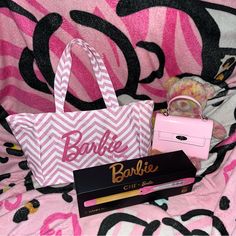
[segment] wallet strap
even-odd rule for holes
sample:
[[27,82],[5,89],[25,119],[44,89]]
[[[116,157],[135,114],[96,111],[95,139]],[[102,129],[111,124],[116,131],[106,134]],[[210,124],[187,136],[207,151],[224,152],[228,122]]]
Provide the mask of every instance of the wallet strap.
[[201,105],[197,100],[190,96],[184,95],[181,95],[174,97],[171,99],[170,100],[167,105],[168,105],[167,108],[167,113],[169,110],[170,106],[172,102],[177,100],[182,99],[190,100],[196,104],[198,105],[199,109],[199,114],[201,117],[201,118],[205,119],[205,117],[203,117],[202,107]]

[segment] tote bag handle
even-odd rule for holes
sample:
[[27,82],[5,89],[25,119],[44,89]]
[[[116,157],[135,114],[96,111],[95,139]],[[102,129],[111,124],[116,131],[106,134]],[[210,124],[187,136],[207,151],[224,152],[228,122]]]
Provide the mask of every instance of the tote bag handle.
[[104,101],[107,108],[118,107],[119,105],[115,91],[107,71],[103,61],[100,56],[93,47],[89,46],[86,42],[80,39],[76,38],[69,42],[63,52],[58,64],[55,77],[54,86],[54,95],[55,101],[56,113],[64,113],[64,107],[65,99],[68,87],[71,68],[72,62],[71,53],[71,49],[74,44],[76,44],[80,46],[84,49],[88,56],[91,64],[102,95]]

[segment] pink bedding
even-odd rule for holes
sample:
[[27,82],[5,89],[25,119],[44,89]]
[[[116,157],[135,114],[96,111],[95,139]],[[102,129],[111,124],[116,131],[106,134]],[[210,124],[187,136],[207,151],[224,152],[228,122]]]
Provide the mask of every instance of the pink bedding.
[[[0,235],[232,235],[236,234],[235,214],[236,210],[236,190],[235,186],[236,176],[236,73],[235,69],[236,53],[236,2],[232,0],[191,1],[115,0],[62,1],[22,0],[0,0],[0,183]],[[215,86],[216,96],[208,102],[205,114],[223,124],[227,131],[227,138],[222,141],[212,139],[209,160],[201,162],[196,182],[191,193],[168,198],[83,218],[79,218],[75,191],[72,185],[40,188],[33,178],[23,154],[8,126],[5,119],[8,114],[27,112],[54,112],[53,95],[54,72],[60,56],[67,42],[76,36],[87,41],[102,55],[121,103],[138,99],[143,100],[149,98],[154,100],[156,110],[166,107],[165,97],[166,93],[161,85],[163,80],[176,74],[181,77],[193,75],[200,76],[202,81],[206,81]],[[74,50],[72,71],[66,105],[66,111],[96,109],[104,107],[98,87],[93,77],[89,63],[82,51]]]

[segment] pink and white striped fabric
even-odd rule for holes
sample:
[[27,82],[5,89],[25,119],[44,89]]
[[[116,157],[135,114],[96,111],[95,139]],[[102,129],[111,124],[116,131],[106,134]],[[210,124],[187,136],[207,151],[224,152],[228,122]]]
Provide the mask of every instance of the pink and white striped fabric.
[[[153,101],[149,100],[135,102],[120,107],[112,84],[103,61],[95,49],[91,47],[84,41],[80,39],[73,39],[66,47],[60,59],[55,77],[54,92],[56,113],[42,113],[38,114],[24,113],[7,116],[7,120],[13,133],[20,144],[27,159],[29,167],[32,171],[37,182],[42,186],[73,182],[73,170],[129,159],[133,159],[147,155],[151,142],[151,118],[153,110]],[[72,61],[70,52],[71,48],[75,44],[81,46],[87,53],[89,58],[103,98],[107,109],[87,111],[64,112],[64,104],[68,86]]]

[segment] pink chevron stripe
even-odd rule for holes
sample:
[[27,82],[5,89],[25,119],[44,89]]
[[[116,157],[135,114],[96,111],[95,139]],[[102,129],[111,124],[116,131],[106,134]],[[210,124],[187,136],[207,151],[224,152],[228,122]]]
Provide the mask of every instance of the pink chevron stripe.
[[[75,166],[74,167],[72,163],[70,163],[69,167],[66,163],[59,162],[55,163],[54,164],[54,171],[53,169],[53,165],[50,165],[48,169],[45,169],[45,173],[51,174],[49,173],[55,173],[54,175],[62,177],[62,175],[67,179],[67,183],[69,179],[70,181],[70,177],[68,176],[68,172],[70,172],[72,174],[73,169],[74,170],[78,168]],[[57,173],[56,175],[55,165],[57,165],[58,166]]]
[[[51,137],[49,139],[48,137],[41,141],[39,141],[39,143],[41,146],[41,152],[44,153],[44,156],[49,156],[49,157],[51,156],[47,154],[53,149],[54,149],[55,153],[55,155],[59,153],[61,153],[62,154],[64,149],[64,145],[63,141],[60,136],[53,135],[50,133],[47,134]],[[52,157],[54,155],[53,153]]]
[[[113,131],[115,130],[109,129],[105,129],[107,128],[103,129],[103,131],[95,132],[98,130],[94,129],[91,132],[89,129],[82,132],[84,133],[89,130],[91,134],[87,133],[86,137],[84,134],[83,139],[82,143],[83,142],[85,141],[88,142],[96,141],[96,143],[100,140],[105,131],[106,130],[110,130],[112,133],[112,137],[114,133],[115,134],[119,136],[118,137],[117,139],[121,141],[125,144],[126,143],[128,144],[126,137],[125,133],[126,134],[128,134],[132,135],[133,131],[131,132],[129,128],[129,131],[123,130],[125,131],[120,133]],[[99,134],[99,137],[96,136]],[[96,138],[96,140],[93,139]]]
[[[84,131],[82,132],[88,134],[83,138],[91,142],[93,140],[98,138],[98,137],[102,138],[101,137],[104,133],[104,131],[95,129],[90,130],[88,129],[90,132],[86,133],[86,131]],[[120,133],[116,132],[114,133],[118,134],[118,139],[121,140],[126,143],[132,142],[132,136],[131,140],[127,139],[128,138],[130,137],[128,135],[126,138],[126,132],[121,130]],[[96,125],[95,127],[97,127]],[[124,139],[123,137],[124,135]],[[48,145],[50,145],[49,143]],[[132,131],[133,133],[133,130]],[[43,144],[42,145],[43,147]]]
[[[81,119],[79,120],[86,120],[86,116],[87,117],[93,114],[94,112],[95,114],[97,110],[90,110],[86,111],[82,111],[74,112],[69,112],[64,114],[63,117],[65,117],[65,119],[77,120]],[[57,118],[61,117],[61,114],[57,114],[56,117],[59,117]],[[103,109],[98,110],[101,111],[105,109]]]
[[[60,171],[55,171],[55,165],[54,165],[50,168],[46,170],[48,171],[44,171],[44,175],[49,177],[47,179],[47,184],[51,185],[52,184],[56,182],[60,182],[59,181],[61,182],[60,178],[61,176]],[[63,183],[65,183],[69,182],[67,178],[66,182]],[[67,170],[65,171],[69,172],[69,170]],[[67,174],[68,177],[68,172]],[[59,178],[58,180],[56,179]]]
[[[55,130],[55,131],[49,133],[46,129],[46,132],[44,133],[44,137],[40,139],[40,143],[42,147],[41,146],[41,150],[45,150],[45,153],[49,145],[53,144],[52,147],[55,145],[59,146],[59,148],[63,149],[64,147],[64,145],[60,145],[60,142],[59,144],[62,135],[58,135],[58,131]],[[50,135],[50,138],[47,137],[47,134]],[[52,126],[51,128],[53,128]]]
[[25,156],[29,166],[30,170],[32,170],[33,173],[36,179],[39,178],[37,179],[43,180],[44,178],[42,172],[41,165],[38,165],[38,163],[32,160],[31,159],[31,158],[35,158],[37,156],[32,156],[27,153],[26,152]]
[[35,167],[34,169],[32,163],[29,163],[29,168],[31,169],[34,176],[38,183],[42,183],[46,180],[41,176],[43,176],[43,172],[41,175],[37,172],[33,170],[37,169]]
[[[60,135],[55,135],[56,131],[55,130],[54,134],[50,132],[51,133],[47,132],[45,133],[45,138],[41,139],[39,142],[41,146],[41,151],[43,151],[45,153],[49,151],[53,148],[55,149],[56,148],[60,148],[58,149],[63,150],[64,148],[64,143],[63,141],[65,140],[62,140]],[[49,133],[47,134],[51,136],[47,138],[46,133]]]
[[84,168],[90,167],[87,165],[94,166],[104,164],[108,162],[114,162],[114,158],[110,157],[109,158],[108,160],[106,157],[102,156],[100,158],[96,158],[95,160],[94,156],[92,159],[89,160],[91,160],[89,164],[87,163],[89,162],[83,164]]
[[[45,158],[42,160],[42,165],[41,167],[43,172],[48,172],[50,168],[55,168],[55,166],[59,166],[62,158],[62,153],[59,155],[55,150],[51,150],[50,152],[45,153],[45,157],[46,155],[52,157],[47,159]],[[56,155],[57,153],[58,155]]]
[[43,179],[41,168],[41,165],[40,165],[35,161],[30,158],[32,156],[25,154],[26,156],[27,162],[29,163],[29,167],[30,167],[32,171],[38,178]]
[[[45,138],[42,138],[39,142],[41,146],[41,151],[45,153],[51,150],[51,148],[60,148],[58,149],[63,150],[64,148],[64,144],[62,139],[61,141],[61,137],[60,135],[56,135],[56,131],[53,133],[46,132],[45,134]],[[49,133],[47,134],[51,136],[50,137],[49,139],[46,135],[46,133]]]
[[[131,126],[128,130],[128,128],[123,131],[124,130],[119,130],[119,128],[116,129],[120,131],[118,132],[111,132],[118,135],[118,140],[122,140],[123,143],[132,143],[133,136],[135,135],[135,131]],[[103,131],[95,129],[91,130],[93,131],[90,130],[90,132],[86,133],[86,130],[82,132],[88,134],[83,138],[88,139],[88,141],[91,141],[95,139],[93,138],[98,136],[94,134],[97,134],[98,133],[100,137],[104,134],[104,131],[104,130],[108,130],[105,128]],[[129,137],[132,136],[132,138]],[[131,134],[133,135],[130,135]]]
[[166,62],[165,66],[168,76],[172,76],[174,75],[181,74],[181,71],[178,66],[175,55],[175,42],[176,38],[175,36],[176,24],[177,14],[177,10],[168,8],[166,12],[166,20],[164,28],[162,48],[166,57]]
[[[127,126],[124,125],[123,127],[122,125],[118,126],[114,125],[110,122],[106,124],[107,125],[97,123],[96,126],[97,127],[99,127],[104,130],[104,129],[108,129],[114,132],[114,130],[118,130],[116,129],[120,130],[120,133],[123,133],[121,132],[125,130],[131,125],[127,124]],[[93,122],[91,122],[91,125],[84,127],[81,131],[85,132],[83,133],[89,132],[89,129],[90,131],[92,127],[95,126],[95,123],[93,126]],[[99,123],[103,122],[102,123],[107,122],[104,120]]]
[[[91,167],[105,164],[107,163],[107,160],[102,160],[104,159],[100,158],[99,161],[98,163],[98,159],[97,159],[93,157],[91,158],[87,161],[85,165],[83,165],[83,168]],[[82,162],[81,164],[83,164]]]
[[[99,91],[98,87],[96,83],[94,83],[94,79],[92,79],[91,73],[85,66],[78,57],[77,57],[72,53],[73,62],[71,71],[72,71],[75,78],[78,78],[83,90],[86,91],[91,99],[94,100],[95,100],[102,96],[101,95],[99,92]],[[59,51],[58,49],[63,48],[64,48],[64,44],[61,40],[56,38],[52,36],[52,38],[49,42],[53,45],[57,45],[57,49],[53,48],[54,47],[50,47],[53,52],[54,52],[56,56],[60,57],[61,56]],[[84,79],[81,78],[86,78],[86,80]],[[94,88],[92,91],[91,88]],[[78,66],[79,64],[79,68],[78,70]]]
[[68,120],[72,120],[71,121],[74,126],[74,127],[78,125],[77,123],[80,122],[80,123],[87,122],[87,120],[90,120],[93,115],[94,112],[93,111],[89,112],[91,111],[82,111],[84,112],[79,111],[77,112],[70,113],[73,115],[67,116],[69,115],[63,116],[56,116],[56,119],[60,119],[62,122],[66,122],[67,124]]
[[201,66],[202,66],[202,59],[201,54],[202,48],[194,32],[190,23],[190,19],[185,13],[181,12],[179,12],[181,26],[184,37],[189,50],[191,53],[195,61]]
[[[113,91],[112,85],[110,81],[106,81],[102,83],[102,82],[99,81],[99,85],[102,92],[104,92],[104,95],[109,97],[109,96],[113,97],[114,96],[110,94],[113,93],[114,89]],[[100,79],[104,81],[105,77],[100,74],[95,75],[98,76],[99,76],[103,79]]]
[[140,119],[142,125],[142,121],[143,123],[144,124],[148,124],[148,121],[150,121],[150,118],[145,116],[145,111],[143,114],[142,112]]
[[106,121],[106,117],[109,118],[109,125],[113,125],[113,124],[117,126],[125,120],[130,114],[130,113],[125,112],[121,110],[119,114],[117,114],[117,113],[113,115],[111,111],[110,113],[101,111],[101,112],[96,114],[97,117],[104,121]]
[[[21,140],[22,145],[27,145],[27,143],[30,147],[30,140],[34,140],[35,136],[34,137],[34,133],[31,133],[30,130],[26,130],[22,132],[22,130],[20,128],[16,127],[15,128],[15,132],[16,134]],[[38,152],[37,151],[37,150],[34,146],[34,151]],[[27,128],[26,124],[25,127],[26,128]],[[32,124],[31,125],[32,127]]]
[[[41,135],[41,138],[38,137],[38,138],[41,144],[42,142],[42,144],[47,140],[49,141],[47,142],[52,142],[54,139],[58,141],[57,142],[59,142],[62,135],[62,133],[61,135],[57,129],[54,128],[56,127],[49,125],[51,126],[47,126],[47,128],[46,128],[41,132],[45,132]],[[50,136],[50,137],[47,136],[51,135]],[[54,142],[56,143],[56,141]]]
[[[93,58],[92,59],[96,59],[96,61],[92,60],[91,60],[92,66],[93,64],[93,69],[97,78],[99,85],[101,91],[102,78],[103,78],[103,81],[106,81],[107,85],[109,85],[110,88],[112,92],[109,93],[110,96],[116,98],[113,86],[111,82],[106,68],[103,61],[100,56],[96,51],[95,49],[90,47],[87,43],[83,43],[86,45],[87,49],[85,48],[86,51],[90,50],[93,54]],[[96,72],[96,70],[98,70],[100,71],[98,75]],[[91,56],[89,52],[88,53],[89,57],[91,58],[92,54]],[[97,69],[97,64],[100,67],[98,68]],[[104,93],[103,92],[103,91],[100,92]]]
[[[153,101],[142,101],[119,107],[115,93],[108,75],[106,73],[105,66],[93,49],[89,52],[91,58],[92,53],[97,57],[91,60],[92,66],[96,72],[97,80],[105,101],[108,105],[113,104],[115,107],[100,110],[63,113],[64,99],[66,92],[69,79],[70,67],[71,60],[67,61],[68,58],[66,52],[68,52],[72,44],[69,44],[66,48],[59,63],[57,72],[55,87],[55,99],[57,107],[61,113],[24,114],[11,116],[8,119],[14,134],[21,145],[34,170],[36,180],[42,185],[49,184],[56,184],[73,181],[73,170],[81,168],[113,162],[117,160],[131,159],[147,155],[151,139],[150,123],[153,107]],[[79,130],[82,136],[80,136],[81,140],[75,145],[98,145],[102,138],[107,134],[106,138],[103,145],[113,145],[108,143],[122,142],[122,147],[129,147],[123,154],[118,152],[104,149],[104,154],[94,152],[92,148],[87,154],[82,154],[78,148],[71,150],[71,146],[67,146],[67,153],[76,152],[77,158],[71,162],[62,162],[62,158],[65,146],[65,141],[61,135],[73,130]],[[76,144],[78,136],[70,136],[70,142]],[[75,40],[71,42],[81,44],[85,47],[86,44],[79,40]],[[108,130],[112,133],[104,133]],[[91,50],[86,47],[86,51]],[[36,171],[38,167],[41,171]]]
[[53,181],[61,181],[59,182],[64,181],[62,182],[66,183],[70,182],[69,179],[64,177],[60,175],[61,176],[54,175],[56,174],[52,175],[52,174],[50,175],[52,176],[50,182]]
[[[32,145],[29,143],[36,138],[35,137],[34,133],[32,133],[30,129],[27,128],[34,125],[32,124],[29,125],[31,126],[28,126],[22,123],[20,123],[20,125],[13,127],[15,126],[12,126],[15,131],[16,134],[21,141],[22,147],[24,144],[24,146],[28,145],[28,146]],[[38,148],[37,144],[36,147],[33,148],[35,152],[38,152],[37,148]],[[23,130],[22,132],[22,128],[25,128],[24,132]],[[19,128],[18,126],[23,126]]]
[[37,157],[36,155],[32,156],[27,153],[26,152],[25,156],[28,163],[30,169],[33,173],[35,178],[38,179],[40,180],[38,181],[43,181],[44,179],[43,173],[42,172],[41,165],[37,162],[31,159],[35,158],[34,159]]
[[[83,159],[77,159],[77,161],[66,163],[68,162],[62,162],[64,163],[60,162],[59,164],[59,168],[61,169],[65,169],[66,171],[66,169],[70,170],[71,173],[72,171],[78,169],[78,166],[82,167],[83,166],[81,160]],[[90,156],[87,156],[87,159],[90,159]],[[68,177],[68,174],[67,175]]]
[[35,149],[37,148],[32,147],[32,137],[31,139],[29,135],[28,139],[30,140],[21,141],[21,144],[23,148],[24,146],[27,151],[23,152],[25,153],[29,153],[31,155],[35,155],[37,153],[38,155],[39,151],[40,150]]
[[[76,161],[75,161],[68,163],[63,163],[63,167],[67,168],[68,169],[72,169],[74,170],[82,168],[90,167],[94,166],[94,162],[99,158],[100,160],[100,157],[93,155],[87,155],[86,158],[77,158]],[[88,162],[91,162],[92,159],[92,164],[90,165],[88,165]]]
[[74,128],[78,126],[79,126],[79,124],[87,123],[86,119],[85,119],[87,116],[89,120],[91,115],[92,116],[93,116],[92,114],[90,115],[89,112],[78,112],[74,112],[75,115],[77,113],[77,117],[75,116],[75,117],[61,116],[63,115],[59,116],[57,115],[56,117],[54,114],[53,118],[57,125],[62,127],[61,128],[65,130],[69,127]]
[[[91,63],[94,71],[97,71],[99,68],[94,56],[92,55],[92,51],[96,51],[92,48],[91,48],[83,43],[83,41],[78,39],[73,39],[67,46],[63,53],[58,66],[58,71],[56,75],[56,84],[55,89],[57,89],[58,85],[62,85],[61,80],[61,76],[63,76],[66,86],[65,85],[66,89],[68,84],[71,64],[71,59],[69,51],[70,51],[71,46],[75,43],[82,46],[88,54],[90,58],[92,57]],[[106,104],[107,104],[107,106],[111,105],[113,106],[118,105],[117,99],[115,95],[115,93],[110,80],[108,74],[103,72],[99,72],[99,74],[95,73],[95,74]],[[58,99],[61,97],[59,93],[55,91],[55,100],[58,111],[63,111],[61,101],[63,101],[64,99],[64,95],[62,100]],[[107,86],[108,86],[113,89],[108,93],[105,86],[101,88],[101,82],[100,84],[101,78],[106,79],[107,79]],[[96,52],[96,56],[100,58],[100,64],[104,65],[101,59]],[[69,60],[67,64],[63,62],[65,61],[63,60]],[[63,96],[65,93],[65,88],[62,93]],[[64,71],[62,75],[60,71]],[[57,101],[59,101],[58,105],[57,106]],[[107,78],[103,77],[105,76],[109,78]]]
[[[129,154],[132,155],[128,152],[135,152],[136,154],[136,150],[134,149],[138,148],[139,145],[138,144],[137,140],[132,143],[130,143],[129,148],[129,149],[126,154]],[[137,136],[136,137],[137,139]]]
[[[119,133],[114,131],[114,129],[110,128],[110,129],[101,125],[97,122],[93,127],[93,125],[89,125],[91,126],[84,128],[86,129],[81,129],[78,131],[82,132],[84,140],[85,139],[86,139],[91,142],[92,141],[94,141],[101,138],[104,134],[104,132],[108,130],[111,131],[112,134],[116,134],[118,135]],[[119,138],[120,140],[120,137]]]
[[[131,124],[125,122],[125,119],[122,126],[122,123],[119,124],[121,125],[115,125],[114,123],[114,126],[111,122],[107,122],[106,126],[105,125],[103,126],[108,128],[109,126],[110,128],[110,130],[114,132],[114,130],[118,130],[116,129],[120,130],[121,135],[123,131],[124,133],[126,129],[127,130],[128,129],[129,131],[129,126],[130,128]],[[106,120],[102,121],[105,122],[105,121]]]
[[[60,177],[61,177],[65,176],[63,177],[67,179],[68,182],[68,175],[67,171],[71,171],[72,173],[73,169],[73,167],[72,169],[70,165],[70,167],[66,167],[63,162],[63,165],[61,161],[60,163],[57,164],[59,164],[58,168],[60,171]],[[52,172],[56,172],[54,171],[56,170],[52,171]]]
[[[31,126],[34,122],[34,114],[31,114],[27,115],[27,113],[20,113],[22,114],[17,114],[13,116],[9,117],[9,119],[11,119],[12,124],[17,126],[18,122],[19,123],[25,124],[25,125],[30,127],[30,124]],[[13,118],[16,117],[18,118],[17,121]]]
[[40,177],[41,175],[43,179],[44,177],[42,175],[41,162],[39,154],[40,155],[39,153],[35,153],[32,157],[32,155],[28,155],[28,152],[26,152],[26,158],[29,164],[29,165],[33,165],[34,166],[31,170],[38,174]]
[[[62,155],[64,148],[65,145],[64,144],[62,141],[62,139],[60,143],[57,141],[60,140],[60,137],[55,137],[50,140],[48,139],[44,141],[46,142],[40,142],[41,147],[42,146],[41,150],[45,155],[46,156],[50,156],[48,157],[58,154],[60,154],[60,156]],[[54,150],[55,154],[51,153],[52,150]],[[49,155],[50,154],[52,155]]]
[[[150,126],[148,127],[143,126],[142,129],[141,133],[144,134],[148,133],[150,129]],[[147,122],[148,122],[148,121],[147,120]]]
[[[68,175],[66,175],[64,176],[61,169],[60,170],[60,175],[55,175],[55,173],[54,175],[55,171],[52,173],[45,172],[47,173],[45,174],[50,174],[52,179],[51,181],[54,181],[54,179],[57,179],[66,183],[67,181],[67,183],[70,182],[68,178]],[[71,170],[66,170],[69,171]]]
[[[119,127],[121,131],[122,132],[128,128],[125,125],[123,128],[122,125],[122,123],[125,121],[120,119],[123,119],[121,118],[118,117],[118,119],[121,124],[117,123],[117,120],[112,121],[115,122],[115,127],[112,123],[108,123],[109,126],[112,127],[112,125],[114,130],[115,129],[119,126],[117,125],[121,126],[121,127]],[[57,124],[57,127],[60,127],[60,124],[62,128],[63,127],[63,123],[66,124],[63,122],[67,122],[67,120],[63,120],[62,125],[59,120],[58,122],[56,118],[54,121],[54,124],[56,124]],[[70,126],[70,121],[69,123],[68,121],[68,126],[63,128],[65,130],[69,128],[70,127],[71,127],[72,130],[74,128],[72,127],[77,127],[77,125],[74,125],[75,123],[73,122],[73,125]],[[88,126],[85,131],[83,128],[83,132],[88,133],[91,128],[92,127]],[[47,132],[50,131],[51,127],[50,125],[47,129]],[[92,125],[95,125],[95,123],[93,123],[97,121],[92,121]],[[45,120],[45,122],[50,118],[46,117]],[[123,115],[124,119],[128,119],[126,118],[128,117],[124,116]],[[44,129],[48,126],[43,126],[43,130]],[[44,121],[40,119],[39,122],[40,122]],[[104,128],[104,126],[101,126],[101,128]],[[55,125],[54,126],[53,128],[56,128]],[[128,126],[130,124],[126,125]],[[40,127],[39,130],[40,132]],[[143,120],[142,122],[144,122]],[[90,121],[90,118],[89,119]],[[104,124],[104,121],[103,122]],[[39,137],[40,139],[40,136]]]
[[38,138],[42,141],[45,137],[45,133],[49,133],[49,131],[52,136],[53,134],[54,133],[50,132],[51,129],[55,129],[57,132],[57,137],[61,134],[63,134],[66,130],[70,130],[70,129],[72,130],[74,128],[73,125],[69,124],[66,125],[65,123],[61,122],[58,120],[54,119],[53,122],[55,124],[51,125],[51,124],[47,126],[43,127],[43,126],[38,128],[39,133]]

